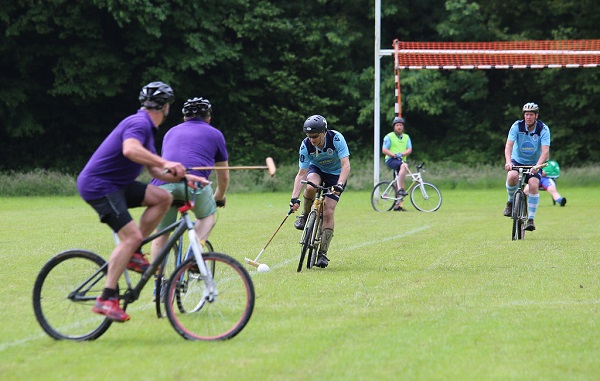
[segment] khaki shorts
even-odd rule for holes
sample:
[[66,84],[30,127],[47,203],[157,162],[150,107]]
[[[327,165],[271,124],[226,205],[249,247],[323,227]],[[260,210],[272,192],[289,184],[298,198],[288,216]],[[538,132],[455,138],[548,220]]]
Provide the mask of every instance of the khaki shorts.
[[[216,213],[217,208],[213,196],[213,191],[210,185],[203,188],[193,189],[188,187],[188,200],[193,200],[193,193],[196,192],[196,198],[194,206],[192,210],[197,219],[201,219],[213,214]],[[160,188],[164,189],[171,193],[173,196],[174,201],[185,201],[185,185],[180,182],[176,183],[169,183],[161,185]],[[171,224],[176,221],[178,213],[178,206],[171,206],[158,226],[159,230]]]

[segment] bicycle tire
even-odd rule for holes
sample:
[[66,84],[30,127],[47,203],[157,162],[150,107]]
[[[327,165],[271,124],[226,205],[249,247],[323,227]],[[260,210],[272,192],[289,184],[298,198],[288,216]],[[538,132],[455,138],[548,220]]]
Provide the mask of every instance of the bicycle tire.
[[98,255],[92,252],[84,250],[69,250],[60,253],[51,258],[42,268],[36,278],[33,290],[33,306],[36,319],[44,331],[54,339],[79,341],[94,340],[101,336],[110,326],[112,321],[101,315],[95,314],[91,311],[97,297],[101,295],[105,282],[99,282],[105,278],[107,270],[106,261]]
[[526,200],[524,192],[520,188],[514,193],[513,203],[512,220],[513,218],[512,235],[512,240],[519,240],[524,239],[525,233],[525,222],[527,211]]
[[393,184],[394,181],[382,181],[375,185],[371,193],[371,204],[374,210],[380,212],[390,211],[394,206],[396,202],[397,195],[397,191]]
[[[196,279],[190,278],[190,280],[186,285],[185,295],[181,294],[186,307],[186,312],[182,312],[171,303],[165,303],[168,318],[174,329],[187,340],[206,341],[228,340],[241,332],[251,318],[255,302],[255,293],[252,279],[243,265],[233,258],[225,254],[213,252],[207,252],[202,254],[205,262],[214,262],[215,268],[218,269],[213,277],[218,293],[214,300],[209,301],[205,284],[201,275],[196,272]],[[196,259],[189,259],[180,265],[171,276],[167,289],[166,300],[173,301],[181,285],[179,280],[188,273],[193,273],[192,268],[196,266]],[[201,308],[193,307],[201,304]]]
[[311,242],[312,234],[313,229],[316,215],[316,211],[312,209],[307,218],[305,226],[303,230],[301,242],[302,246],[301,247],[301,252],[297,270],[297,272],[301,272],[307,252],[309,251]]
[[442,196],[440,191],[435,185],[425,182],[420,183],[422,184],[416,184],[410,191],[410,200],[413,205],[418,211],[427,212],[432,212],[436,211],[441,207],[442,201]]
[[309,251],[307,261],[307,269],[311,269],[314,265],[316,261],[319,247],[320,246],[321,232],[322,220],[322,216],[320,216],[315,213],[315,219],[314,226],[312,230],[311,239],[309,243]]

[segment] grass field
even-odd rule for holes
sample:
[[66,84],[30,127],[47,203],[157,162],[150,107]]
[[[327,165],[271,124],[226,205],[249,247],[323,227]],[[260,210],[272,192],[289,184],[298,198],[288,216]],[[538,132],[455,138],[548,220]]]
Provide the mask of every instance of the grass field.
[[[133,320],[124,324],[114,324],[98,341],[81,343],[54,341],[44,334],[34,318],[31,300],[32,285],[39,269],[54,253],[71,248],[86,248],[106,256],[113,244],[109,229],[99,224],[93,210],[76,197],[0,198],[2,288],[0,294],[0,380],[176,380],[192,378],[213,380],[596,380],[600,374],[600,260],[597,249],[600,225],[595,221],[600,205],[597,188],[560,188],[569,201],[565,208],[553,207],[549,196],[543,192],[536,222],[538,230],[527,233],[525,241],[513,242],[510,238],[511,220],[501,216],[506,197],[504,190],[444,190],[441,210],[430,214],[418,212],[408,204],[408,212],[377,213],[371,209],[368,192],[345,192],[337,211],[335,237],[330,248],[330,267],[296,273],[299,232],[293,229],[291,216],[260,259],[272,268],[267,274],[251,270],[257,295],[254,313],[247,327],[234,340],[212,343],[184,341],[165,319],[156,319],[149,286],[140,300],[128,308]],[[226,208],[219,211],[218,224],[211,238],[215,249],[238,258],[255,257],[285,217],[290,196],[286,193],[230,194]]]

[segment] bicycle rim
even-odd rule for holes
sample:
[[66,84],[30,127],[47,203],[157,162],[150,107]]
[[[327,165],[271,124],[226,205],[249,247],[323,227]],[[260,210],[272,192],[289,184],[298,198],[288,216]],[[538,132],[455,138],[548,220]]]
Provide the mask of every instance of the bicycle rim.
[[[180,276],[179,281],[179,285],[176,290],[175,297],[176,302],[178,308],[181,313],[188,313],[195,312],[202,308],[204,304],[204,300],[202,300],[197,303],[191,302],[191,304],[187,298],[188,286],[189,283],[199,279],[199,275],[188,271]],[[206,264],[214,278],[217,269],[216,266],[216,262],[214,261],[205,260]]]
[[432,212],[437,211],[440,207],[442,203],[442,197],[441,193],[437,187],[432,184],[424,182],[413,187],[410,192],[410,198],[411,202],[416,209],[423,212]]
[[393,180],[392,182],[386,181],[382,181],[377,184],[373,189],[371,195],[371,205],[375,211],[383,212],[391,210],[393,208],[396,201],[396,195],[397,191],[393,185]]
[[316,212],[311,211],[307,219],[304,230],[303,229],[301,244],[302,244],[300,257],[298,265],[297,272],[301,272],[307,252],[309,252],[311,244],[312,234],[313,229],[315,220]]
[[320,243],[321,233],[322,218],[317,216],[315,212],[314,226],[312,229],[311,240],[309,244],[310,249],[309,250],[309,255],[307,259],[307,268],[310,269],[313,267],[316,261],[319,247]]
[[96,299],[102,292],[107,269],[106,262],[103,258],[92,252],[81,250],[71,250],[57,254],[44,265],[36,279],[33,291],[33,305],[36,318],[41,327],[47,334],[55,339],[80,341],[87,340],[93,340],[101,336],[110,326],[112,321],[91,311]]
[[[174,329],[183,337],[189,340],[198,340],[209,341],[230,339],[238,334],[247,324],[252,314],[255,301],[255,293],[253,284],[250,276],[246,269],[236,260],[224,254],[211,252],[202,254],[210,269],[214,265],[215,270],[213,278],[218,294],[213,301],[208,300],[208,291],[201,275],[196,272],[190,272],[190,268],[195,267],[196,263],[194,259],[190,259],[177,268],[170,279],[167,294],[167,300],[173,301],[179,291],[186,310],[184,313],[172,303],[166,303],[167,316]],[[186,277],[187,281],[184,294],[179,281]]]

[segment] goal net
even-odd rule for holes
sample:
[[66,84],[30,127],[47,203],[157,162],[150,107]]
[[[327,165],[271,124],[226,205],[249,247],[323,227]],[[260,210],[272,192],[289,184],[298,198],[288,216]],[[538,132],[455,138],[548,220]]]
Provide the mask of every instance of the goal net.
[[404,42],[396,39],[393,43],[394,50],[396,93],[397,102],[395,109],[395,114],[401,116],[400,72],[403,69],[444,69],[448,70],[459,69],[475,70],[480,69],[531,69],[554,68],[594,68],[600,66],[600,40],[564,40],[530,41],[486,42]]

